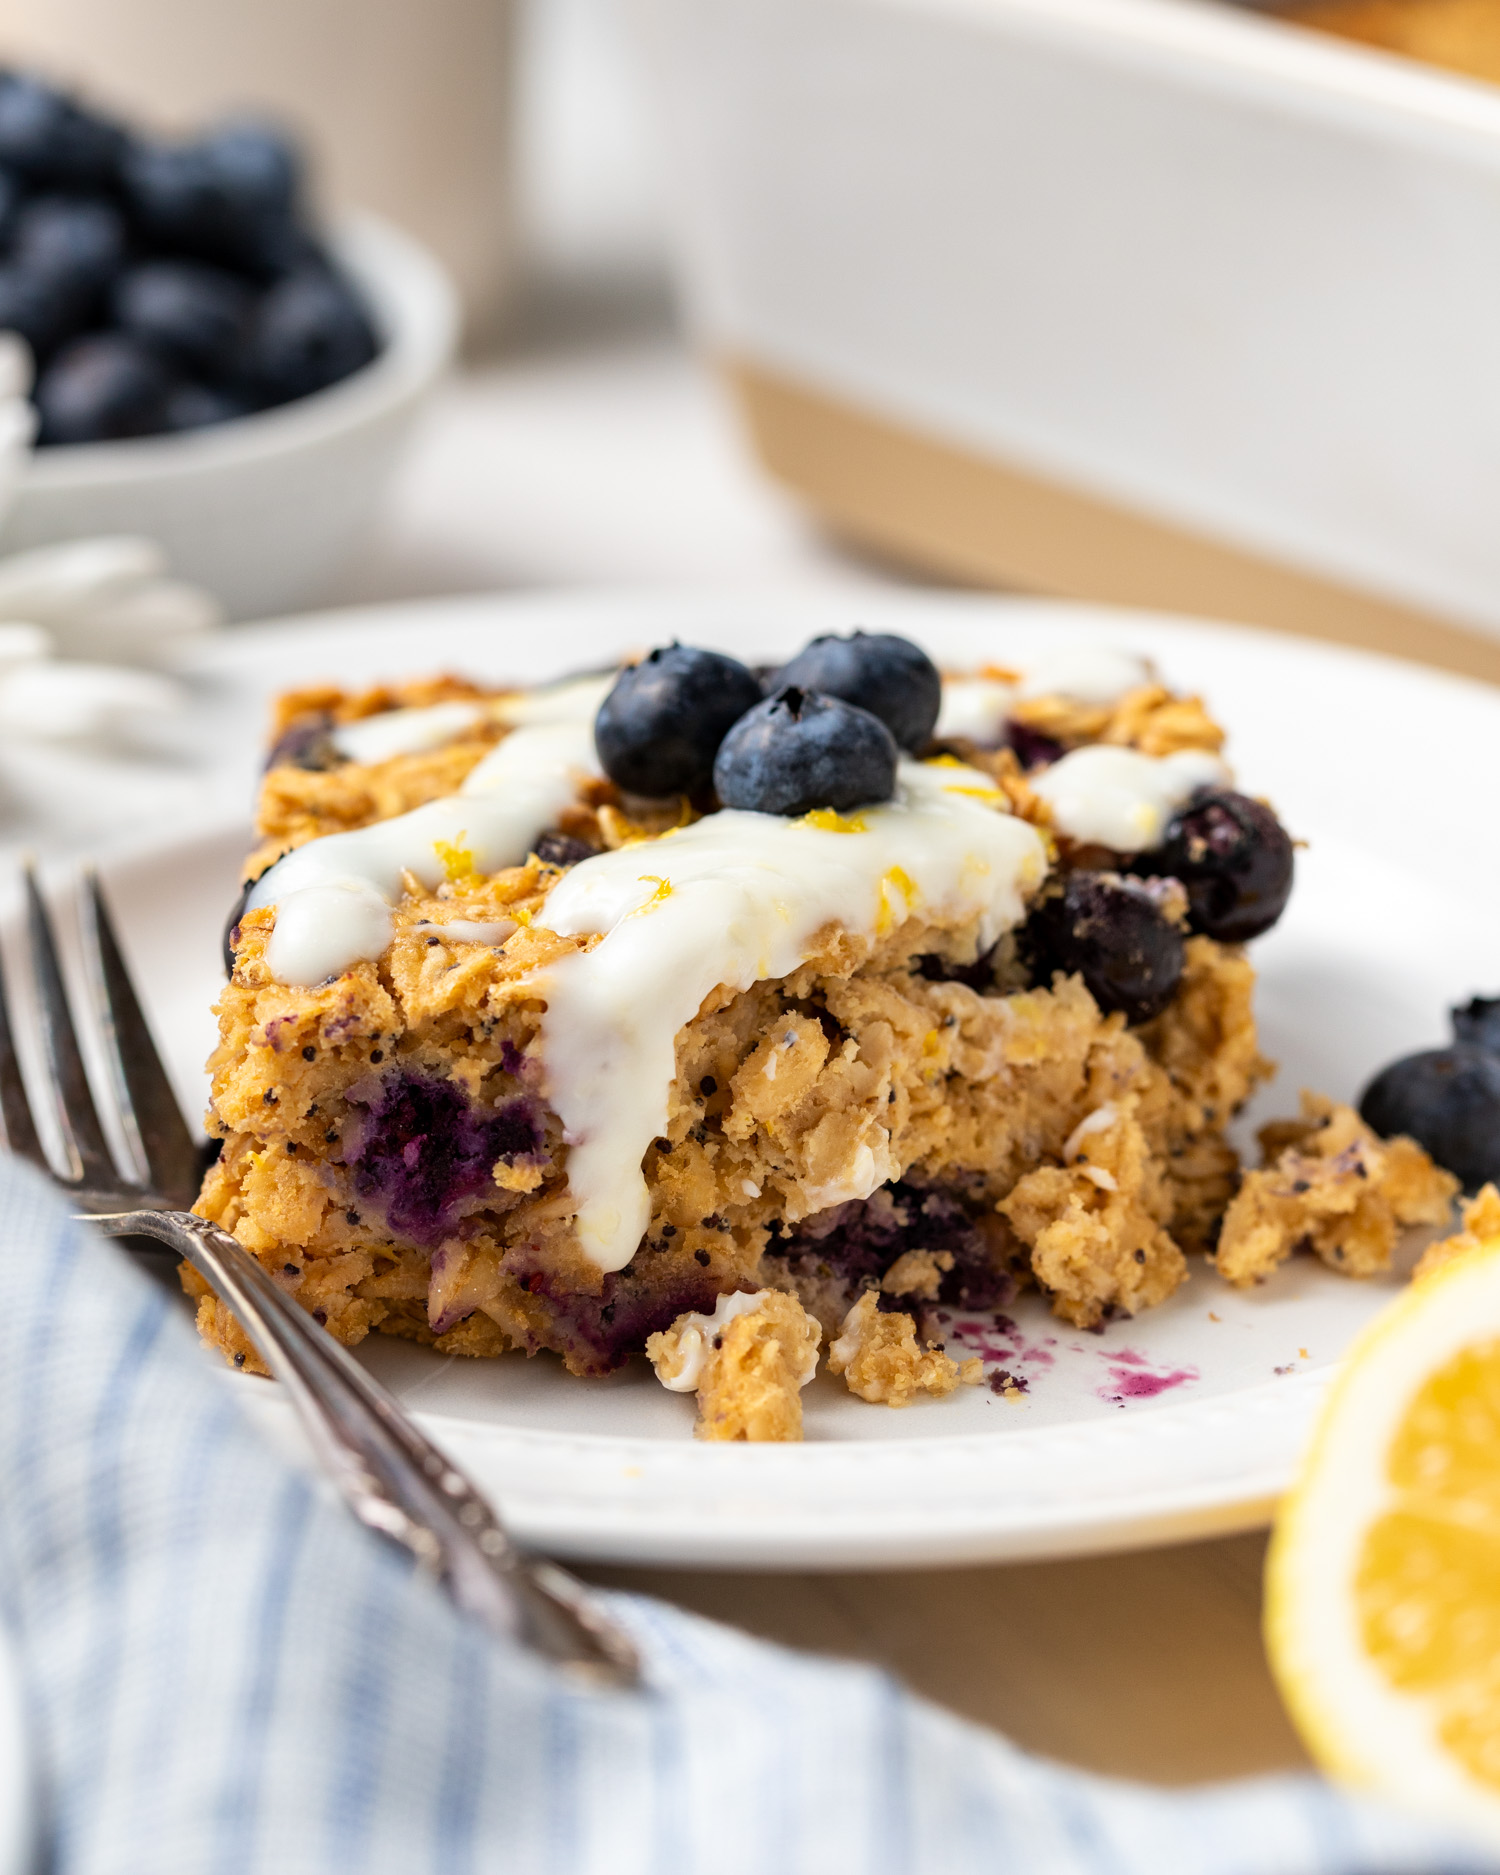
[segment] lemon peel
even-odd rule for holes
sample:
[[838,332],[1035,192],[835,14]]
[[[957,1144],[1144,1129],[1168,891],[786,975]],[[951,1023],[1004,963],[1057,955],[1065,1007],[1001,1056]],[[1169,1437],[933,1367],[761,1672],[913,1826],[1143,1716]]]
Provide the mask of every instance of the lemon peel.
[[[1467,1232],[1470,1241],[1403,1294],[1358,1337],[1327,1397],[1300,1480],[1282,1507],[1267,1565],[1266,1640],[1276,1678],[1294,1719],[1317,1760],[1336,1777],[1500,1839],[1500,1237]],[[1464,1222],[1500,1217],[1500,1197],[1481,1212],[1471,1205]]]

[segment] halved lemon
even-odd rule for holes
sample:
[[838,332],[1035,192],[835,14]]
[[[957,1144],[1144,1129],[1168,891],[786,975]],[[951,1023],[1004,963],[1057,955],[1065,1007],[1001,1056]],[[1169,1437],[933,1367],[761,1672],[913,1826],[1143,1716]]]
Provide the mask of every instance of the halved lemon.
[[1332,1775],[1500,1837],[1500,1237],[1484,1236],[1413,1285],[1356,1342],[1329,1394],[1302,1477],[1281,1511],[1268,1563],[1266,1633],[1272,1664],[1288,1706],[1314,1755]]

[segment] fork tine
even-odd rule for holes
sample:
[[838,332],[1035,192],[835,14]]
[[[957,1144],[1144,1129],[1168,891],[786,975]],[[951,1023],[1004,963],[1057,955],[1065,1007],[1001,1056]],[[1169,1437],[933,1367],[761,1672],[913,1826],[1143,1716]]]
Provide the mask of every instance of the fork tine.
[[91,868],[83,877],[80,910],[91,989],[126,1125],[133,1127],[142,1150],[153,1193],[181,1210],[190,1208],[200,1186],[198,1148],[182,1114],[135,991],[96,875]]
[[5,1143],[13,1153],[50,1172],[50,1168],[35,1127],[10,1024],[7,991],[3,959],[0,959],[0,1121],[3,1125]]
[[76,1158],[83,1185],[96,1188],[115,1187],[120,1182],[97,1114],[69,1007],[51,921],[31,864],[23,870],[28,902],[28,922],[33,972],[41,1014],[44,1049],[66,1134]]

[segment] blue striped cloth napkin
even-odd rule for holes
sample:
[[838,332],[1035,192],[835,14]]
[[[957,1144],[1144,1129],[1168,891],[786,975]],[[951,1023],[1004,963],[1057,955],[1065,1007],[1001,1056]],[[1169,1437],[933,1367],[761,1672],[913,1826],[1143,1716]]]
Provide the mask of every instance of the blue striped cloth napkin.
[[1496,1862],[1305,1778],[1280,1778],[1172,1796],[1066,1771],[913,1698],[880,1671],[797,1656],[640,1598],[614,1598],[648,1662],[648,1689],[633,1695],[586,1695],[466,1624],[424,1579],[264,1443],[197,1345],[183,1310],[115,1247],[72,1225],[40,1177],[0,1156],[0,1251],[9,1303],[0,1319],[0,1611],[21,1660],[41,1797],[44,1869],[56,1875],[462,1875],[908,1875],[1362,1875],[1494,1869]]

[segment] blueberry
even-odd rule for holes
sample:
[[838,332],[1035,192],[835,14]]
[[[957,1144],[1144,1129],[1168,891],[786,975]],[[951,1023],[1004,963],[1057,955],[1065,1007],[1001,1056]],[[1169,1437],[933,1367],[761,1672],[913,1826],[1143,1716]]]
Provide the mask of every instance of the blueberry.
[[217,258],[234,245],[234,205],[211,160],[199,145],[141,141],[130,147],[122,163],[122,182],[126,203],[138,227],[150,243],[170,251]]
[[873,714],[844,700],[788,685],[747,712],[725,736],[713,769],[714,786],[724,807],[797,817],[818,808],[844,810],[888,800],[895,792],[898,748],[888,726]]
[[358,1104],[368,1109],[349,1162],[355,1193],[380,1205],[390,1229],[411,1241],[434,1247],[453,1232],[466,1200],[487,1201],[496,1190],[492,1172],[497,1160],[535,1160],[544,1148],[543,1128],[536,1104],[525,1094],[492,1106],[471,1105],[461,1085],[447,1079],[399,1071],[360,1085]]
[[718,747],[731,726],[760,700],[760,688],[754,676],[737,660],[716,652],[675,644],[655,649],[639,663],[622,671],[595,717],[595,745],[606,775],[625,791],[655,798],[696,791],[710,780]]
[[83,293],[96,295],[109,285],[124,261],[127,241],[125,223],[119,211],[108,202],[81,196],[42,195],[26,203],[17,214],[11,254],[14,263],[30,273],[68,283]]
[[192,261],[155,260],[130,268],[117,282],[112,300],[115,324],[158,350],[187,370],[223,380],[231,377],[241,368],[253,295],[243,281],[225,270]]
[[33,396],[40,416],[39,441],[45,444],[71,444],[140,436],[162,430],[174,379],[160,361],[146,348],[125,334],[101,333],[79,338],[62,350],[41,375]]
[[1450,1011],[1453,1033],[1456,1042],[1480,1048],[1490,1053],[1500,1055],[1500,998],[1474,997],[1468,1004]]
[[82,189],[109,187],[116,177],[126,140],[117,126],[83,108],[59,90],[34,77],[9,73],[0,75],[0,162],[32,183],[43,186]]
[[17,217],[25,197],[24,185],[13,171],[0,166],[0,244],[8,244],[13,234]]
[[202,259],[244,270],[263,280],[274,279],[307,260],[315,250],[311,239],[286,212],[265,206],[266,188],[250,183],[241,165],[230,164],[213,140],[175,144],[144,142],[133,145],[123,161],[121,175],[126,205],[147,243],[172,254]]
[[928,953],[917,958],[916,963],[919,974],[926,980],[960,982],[982,994],[993,989],[996,947],[992,947],[969,964],[960,964],[937,953]]
[[1111,874],[1078,871],[1066,875],[1060,892],[1038,902],[1018,934],[1020,955],[1036,981],[1047,987],[1054,973],[1079,974],[1102,1012],[1123,1011],[1129,1023],[1147,1022],[1168,1005],[1181,978],[1185,957],[1183,935],[1164,914],[1144,882]]
[[1047,766],[1061,758],[1064,753],[1064,745],[1058,740],[1024,724],[1011,721],[1006,726],[1006,745],[1012,749],[1023,768],[1027,770]]
[[175,385],[168,395],[163,424],[164,429],[173,433],[212,427],[246,414],[252,406],[231,391],[186,380]]
[[253,121],[228,122],[207,134],[201,145],[225,195],[247,214],[290,218],[295,214],[302,186],[302,164],[294,143],[276,127]]
[[1362,1119],[1382,1137],[1404,1134],[1416,1140],[1441,1165],[1457,1176],[1470,1192],[1488,1180],[1500,1180],[1500,1058],[1486,1050],[1462,1042],[1448,1048],[1415,1054],[1398,1060],[1381,1071],[1366,1088],[1358,1105]]
[[773,692],[791,686],[844,700],[880,718],[901,747],[915,750],[930,740],[941,706],[941,679],[937,668],[920,648],[902,637],[858,631],[845,638],[827,634],[816,638],[779,671],[768,688]]
[[1272,811],[1260,802],[1228,789],[1200,794],[1169,823],[1162,846],[1140,857],[1135,869],[1175,877],[1183,883],[1189,897],[1189,921],[1193,930],[1224,943],[1243,943],[1266,932],[1282,914],[1292,889],[1294,864],[1292,843]]
[[74,283],[33,273],[10,262],[0,263],[0,329],[14,331],[26,340],[39,366],[44,365],[57,349],[82,330],[88,315],[88,297],[78,291]]
[[533,849],[537,858],[547,865],[561,869],[570,867],[596,854],[597,848],[582,840],[553,829],[540,835]]
[[318,391],[350,375],[374,359],[377,347],[368,319],[354,291],[336,275],[323,269],[308,267],[269,287],[252,317],[247,362],[249,374],[269,402],[283,402]]
[[241,921],[245,913],[250,893],[256,881],[245,880],[226,918],[221,934],[221,955],[226,979],[232,979],[235,966],[235,949],[238,938]]
[[265,759],[264,773],[280,765],[290,765],[308,772],[324,772],[340,766],[348,759],[339,752],[332,739],[333,719],[326,713],[321,713],[294,721],[275,742]]

